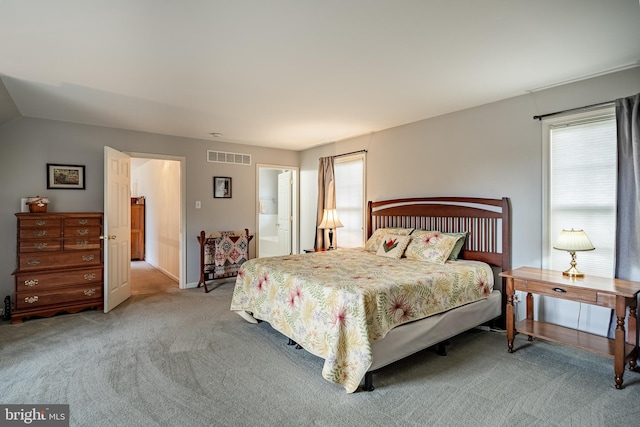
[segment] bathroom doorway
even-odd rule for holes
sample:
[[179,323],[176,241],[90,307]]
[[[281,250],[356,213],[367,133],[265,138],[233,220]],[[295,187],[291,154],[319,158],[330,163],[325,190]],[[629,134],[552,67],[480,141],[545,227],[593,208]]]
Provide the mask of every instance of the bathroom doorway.
[[298,167],[271,165],[264,165],[258,164],[257,183],[258,192],[257,209],[257,248],[256,253],[258,258],[274,256],[287,255],[298,252],[298,177]]

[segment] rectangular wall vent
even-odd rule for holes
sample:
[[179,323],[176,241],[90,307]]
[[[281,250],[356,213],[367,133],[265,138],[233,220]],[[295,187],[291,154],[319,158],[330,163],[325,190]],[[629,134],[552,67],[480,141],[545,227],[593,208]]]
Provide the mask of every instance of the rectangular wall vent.
[[207,162],[226,163],[251,166],[251,154],[246,154],[225,152],[209,150],[207,150]]

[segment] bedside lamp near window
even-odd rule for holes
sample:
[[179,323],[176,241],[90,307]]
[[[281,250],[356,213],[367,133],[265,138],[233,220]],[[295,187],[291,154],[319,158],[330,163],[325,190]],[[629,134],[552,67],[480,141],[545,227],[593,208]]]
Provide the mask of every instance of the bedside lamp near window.
[[336,209],[324,209],[322,220],[318,228],[323,229],[329,229],[329,250],[333,250],[333,228],[343,227],[343,225],[338,218],[337,215]]
[[564,271],[562,275],[573,277],[582,277],[585,275],[576,268],[576,251],[587,251],[594,250],[595,248],[583,230],[576,230],[572,229],[568,230],[564,229],[553,246],[555,249],[567,251],[571,254],[572,259],[570,264],[571,266],[568,270]]

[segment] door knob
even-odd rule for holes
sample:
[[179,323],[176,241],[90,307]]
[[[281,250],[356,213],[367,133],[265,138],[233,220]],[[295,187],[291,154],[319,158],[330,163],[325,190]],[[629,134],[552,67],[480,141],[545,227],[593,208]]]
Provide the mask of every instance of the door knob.
[[103,240],[112,240],[116,239],[116,235],[102,235],[98,237]]

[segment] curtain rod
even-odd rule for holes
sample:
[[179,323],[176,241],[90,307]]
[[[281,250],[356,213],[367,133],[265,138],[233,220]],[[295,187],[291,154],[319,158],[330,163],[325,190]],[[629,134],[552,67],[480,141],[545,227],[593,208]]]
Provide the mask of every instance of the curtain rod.
[[349,155],[361,153],[367,153],[367,150],[357,150],[359,151],[355,151],[341,154],[332,156],[335,158]]
[[581,107],[569,109],[541,115],[537,115],[533,116],[534,121],[535,120],[541,120],[544,118],[564,113],[569,112],[581,110],[585,110],[590,108],[602,106],[615,103],[615,100],[612,101],[610,101],[593,104]]

